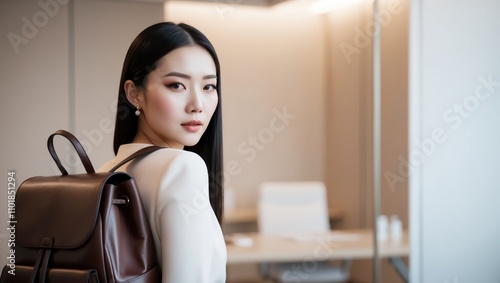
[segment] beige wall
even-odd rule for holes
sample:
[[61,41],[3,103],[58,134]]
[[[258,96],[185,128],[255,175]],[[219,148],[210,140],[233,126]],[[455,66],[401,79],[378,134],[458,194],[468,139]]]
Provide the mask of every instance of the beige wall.
[[[1,95],[0,112],[2,136],[0,151],[2,157],[0,163],[2,174],[10,170],[16,170],[18,183],[34,174],[53,174],[51,167],[52,161],[46,149],[46,142],[48,134],[59,128],[67,128],[69,116],[68,107],[69,100],[68,95],[69,84],[68,79],[68,5],[57,5],[54,9],[53,17],[49,16],[35,1],[12,1],[0,1],[0,8],[2,12],[0,28],[2,36],[0,40],[0,55],[1,61],[0,74]],[[13,40],[14,44],[7,38],[8,33],[14,38],[23,38],[19,41]],[[6,195],[1,191],[0,200],[6,200]],[[33,15],[43,15],[39,17],[34,25]],[[4,218],[0,218],[2,227],[5,223]],[[1,217],[7,217],[2,210]],[[2,252],[4,245],[0,243]],[[1,229],[1,234],[6,230]]]
[[[46,142],[48,134],[59,128],[68,128],[68,107],[68,27],[67,23],[68,9],[66,5],[58,5],[58,10],[51,18],[47,14],[41,15],[36,27],[33,21],[33,15],[43,13],[41,7],[34,1],[0,1],[0,10],[2,14],[0,18],[0,59],[1,63],[0,72],[1,97],[0,110],[1,129],[0,166],[2,174],[3,187],[0,191],[0,266],[5,265],[7,254],[7,208],[7,172],[15,171],[16,187],[27,178],[34,175],[55,174],[51,167],[53,163],[46,149]],[[11,38],[16,38],[13,45],[6,35],[11,34]],[[23,18],[29,23],[24,23]]]
[[162,21],[163,14],[162,4],[107,1],[97,0],[99,1],[75,1],[75,27],[74,31],[75,61],[75,75],[74,98],[76,106],[74,116],[75,121],[74,130],[86,147],[88,153],[97,168],[114,155],[112,147],[119,82],[126,53],[133,40],[143,29],[152,24]]
[[[330,189],[330,205],[343,208],[346,217],[339,224],[339,228],[366,228],[373,227],[372,160],[373,149],[372,142],[373,135],[372,102],[372,50],[373,37],[370,31],[373,20],[371,3],[366,2],[327,14],[327,23],[329,39],[329,78],[331,78],[326,102],[330,109],[327,113],[327,156],[326,160],[327,184]],[[382,137],[381,153],[382,159],[381,213],[387,215],[397,214],[403,221],[404,227],[408,227],[408,182],[405,178],[394,180],[392,173],[398,176],[398,167],[403,159],[407,159],[407,140],[408,44],[408,19],[409,9],[407,0],[385,0],[381,2],[380,10],[382,15],[381,49]],[[352,268],[352,278],[358,282],[371,282],[372,261],[354,261]],[[383,282],[402,282],[391,266],[384,261],[382,265]]]
[[[59,129],[69,129],[82,141],[88,150],[95,167],[113,155],[111,144],[112,135],[106,127],[104,120],[115,121],[111,108],[112,102],[117,97],[118,81],[126,49],[135,35],[150,23],[161,21],[163,16],[163,4],[80,0],[67,1],[61,0],[31,1],[1,0],[0,5],[0,29],[2,36],[0,40],[0,83],[2,87],[0,109],[2,137],[0,152],[0,166],[2,174],[15,169],[18,185],[28,177],[39,175],[54,175],[59,173],[46,148],[46,142],[49,135]],[[0,196],[0,267],[6,261],[6,213],[3,209],[7,199],[7,192],[1,191]],[[69,145],[61,139],[56,141],[56,149],[63,164],[72,171],[84,169],[75,166],[75,160]],[[23,38],[23,43],[13,45],[6,35],[12,32]],[[39,2],[52,4],[42,8]],[[103,136],[99,140],[98,132]]]
[[[371,6],[366,3],[354,6],[347,7],[341,11],[330,13],[327,18],[327,24],[329,31],[329,39],[330,83],[327,98],[328,109],[327,118],[327,181],[334,188],[331,195],[331,203],[335,206],[343,206],[347,214],[342,224],[343,228],[371,227],[372,223],[371,214],[372,156],[372,41],[373,37],[365,30],[372,22]],[[408,9],[406,0],[387,0],[381,2],[381,10],[385,14],[390,14],[383,26],[381,35],[382,85],[382,173],[389,176],[391,171],[397,173],[400,159],[405,159],[407,154],[407,89]],[[389,183],[386,178],[382,178],[382,214],[397,214],[407,220],[407,180]]]
[[[366,44],[358,47],[354,42],[357,38],[354,29],[362,27],[369,17],[371,12],[368,5],[360,4],[327,14],[326,23],[329,39],[328,58],[330,66],[329,71],[329,88],[326,102],[328,110],[326,114],[327,152],[326,166],[327,170],[327,185],[330,189],[329,199],[331,204],[342,208],[345,213],[343,220],[339,225],[343,228],[353,228],[368,227],[370,221],[368,217],[371,210],[371,197],[369,187],[371,183],[371,106],[371,49],[371,39],[366,39]],[[345,51],[347,46],[356,48],[356,53]]]
[[387,215],[398,214],[404,222],[404,227],[408,228],[408,179],[403,176],[395,178],[393,174],[398,175],[402,164],[408,159],[408,58],[409,8],[409,0],[383,0],[382,4],[386,11],[390,12],[391,18],[383,28],[381,40],[382,90],[382,146],[381,150],[382,162],[381,213]]
[[[263,181],[298,180],[324,180],[325,135],[324,130],[324,98],[325,92],[324,31],[320,18],[286,5],[280,6],[282,10],[215,3],[186,3],[172,2],[165,5],[165,20],[177,22],[185,22],[198,28],[207,35],[214,45],[220,58],[222,71],[222,90],[224,133],[224,148],[226,175],[226,184],[235,189],[239,207],[255,205],[258,185]],[[285,111],[294,117],[282,123],[276,113]],[[251,139],[256,139],[259,145],[251,145]],[[237,169],[230,169],[230,163]]]
[[[408,179],[403,176],[395,181],[393,174],[399,175],[401,165],[408,159],[408,64],[409,4],[410,0],[385,0],[380,2],[382,8],[391,15],[383,27],[381,37],[381,50],[382,79],[381,83],[382,99],[382,126],[381,131],[382,137],[381,154],[382,158],[381,171],[383,175],[381,179],[382,183],[380,192],[381,206],[381,213],[387,215],[397,214],[401,219],[405,229],[409,228],[409,202]],[[394,268],[386,261],[382,261],[382,281],[389,283],[403,282],[399,276],[394,272]],[[409,266],[409,260],[405,257],[404,262]]]

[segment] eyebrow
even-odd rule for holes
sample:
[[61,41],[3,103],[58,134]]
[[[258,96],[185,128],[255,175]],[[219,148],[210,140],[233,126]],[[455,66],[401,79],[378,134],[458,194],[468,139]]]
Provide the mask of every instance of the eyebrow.
[[[165,75],[163,76],[165,77],[170,76],[183,77],[181,78],[191,79],[191,76],[190,76],[186,74],[175,72],[171,72]],[[207,75],[202,77],[202,79],[216,79],[217,77],[218,76],[211,74],[213,75]]]

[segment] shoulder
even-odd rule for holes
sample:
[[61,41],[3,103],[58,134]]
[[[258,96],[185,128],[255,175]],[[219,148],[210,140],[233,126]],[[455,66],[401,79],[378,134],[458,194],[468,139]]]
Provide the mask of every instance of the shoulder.
[[[164,167],[158,184],[157,199],[157,207],[159,214],[167,207],[169,203],[183,208],[196,206],[200,203],[204,204],[208,202],[209,186],[209,179],[206,165],[203,159],[195,153],[181,150],[177,150],[172,156],[172,152],[168,153],[169,160]],[[154,157],[161,156],[167,154],[160,150]]]
[[163,163],[164,167],[164,174],[182,172],[203,174],[207,174],[207,169],[206,165],[204,161],[198,154],[188,151],[176,149],[161,149],[154,153],[152,162],[154,163],[158,162]]
[[156,164],[157,170],[161,170],[160,190],[166,190],[172,192],[180,190],[184,193],[191,190],[199,190],[203,191],[208,189],[208,184],[209,180],[207,167],[204,161],[198,154],[184,150],[170,149],[163,149],[155,152],[150,161],[150,168]]

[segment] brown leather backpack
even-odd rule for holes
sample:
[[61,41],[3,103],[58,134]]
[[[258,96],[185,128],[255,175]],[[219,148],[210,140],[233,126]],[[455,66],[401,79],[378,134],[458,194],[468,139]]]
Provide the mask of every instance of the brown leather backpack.
[[[114,172],[117,168],[135,158],[152,152],[160,148],[155,146],[145,148],[129,156],[109,172],[103,173],[96,173],[85,151],[79,141],[70,133],[60,130],[50,136],[47,143],[49,151],[63,176],[33,177],[20,184],[16,194],[15,209],[15,219],[11,219],[10,224],[15,230],[14,253],[15,257],[3,268],[0,283],[26,282],[67,283],[108,282],[159,283],[161,277],[157,261],[151,229],[134,180],[130,175],[122,172]],[[69,175],[54,150],[53,139],[55,135],[64,136],[73,144],[88,174]]]

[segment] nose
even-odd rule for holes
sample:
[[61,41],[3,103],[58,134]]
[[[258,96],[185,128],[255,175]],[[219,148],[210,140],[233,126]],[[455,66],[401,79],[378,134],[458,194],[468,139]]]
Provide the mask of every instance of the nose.
[[191,90],[190,98],[187,105],[186,111],[189,113],[201,113],[203,110],[203,106],[202,95],[199,91],[193,90],[192,92]]

